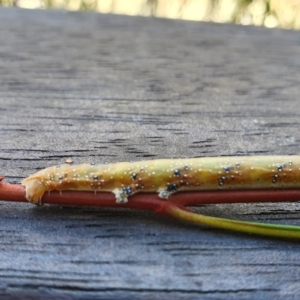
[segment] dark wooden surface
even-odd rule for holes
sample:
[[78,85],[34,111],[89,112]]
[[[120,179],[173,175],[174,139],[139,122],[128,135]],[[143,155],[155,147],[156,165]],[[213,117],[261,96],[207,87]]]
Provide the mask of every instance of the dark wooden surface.
[[[0,8],[0,135],[1,139],[0,162],[1,175],[6,175],[8,182],[19,183],[21,179],[41,168],[61,163],[70,156],[76,162],[135,160],[164,157],[185,157],[227,155],[296,154],[300,152],[299,109],[300,33],[292,31],[146,18],[51,11],[30,11]],[[51,206],[37,207],[25,203],[19,204],[1,202],[0,235],[0,299],[272,299],[296,299],[300,292],[300,244],[280,240],[266,239],[186,224],[149,213],[118,209],[101,209]],[[203,206],[198,211],[212,215],[241,219],[300,225],[299,216],[300,204],[286,204],[226,205]]]

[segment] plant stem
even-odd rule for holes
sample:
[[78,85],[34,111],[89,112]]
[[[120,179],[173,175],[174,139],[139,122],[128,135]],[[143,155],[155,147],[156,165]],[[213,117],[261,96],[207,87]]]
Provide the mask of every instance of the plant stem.
[[[205,204],[245,203],[268,202],[296,202],[300,201],[300,189],[254,190],[229,190],[207,191],[181,192],[174,194],[167,201],[181,206],[193,206]],[[76,191],[64,191],[60,192],[52,191],[43,196],[42,202],[50,204],[78,205],[93,206],[105,206],[128,207],[128,204],[123,205],[119,204],[115,204],[115,198],[112,193],[104,192],[100,192],[96,193],[92,192]],[[23,202],[27,202],[25,195],[25,189],[22,185],[2,183],[4,177],[0,177],[0,200]],[[129,203],[136,199],[140,201],[153,200],[158,198],[155,193],[139,193],[130,197]]]
[[[116,203],[115,197],[112,193],[102,192],[100,193],[76,191],[65,191],[61,192],[55,191],[45,194],[42,199],[42,203],[65,205],[94,206],[109,207],[120,207],[153,211],[160,214],[170,216],[180,220],[222,229],[228,229],[234,231],[280,238],[300,239],[300,227],[294,226],[278,225],[239,221],[221,218],[206,216],[189,211],[185,206],[192,205],[226,203],[266,202],[293,201],[299,201],[300,197],[300,189],[298,190],[256,190],[240,191],[236,190],[232,191],[212,191],[180,193],[171,196],[169,200],[163,200],[158,198],[156,194],[152,193],[142,193],[131,196],[129,202],[124,204]],[[8,201],[27,202],[25,195],[25,189],[22,185],[6,184],[2,182],[3,177],[0,177],[0,199]]]
[[276,224],[259,223],[233,220],[222,218],[206,216],[199,214],[194,213],[184,208],[174,205],[167,205],[164,214],[181,220],[198,224],[205,225],[221,229],[225,229],[233,231],[266,236],[279,238],[296,239],[300,239],[300,226],[274,225]]

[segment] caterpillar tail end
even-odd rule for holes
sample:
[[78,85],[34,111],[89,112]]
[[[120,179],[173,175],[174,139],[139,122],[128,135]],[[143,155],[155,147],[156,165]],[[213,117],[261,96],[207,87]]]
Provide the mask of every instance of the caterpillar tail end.
[[21,184],[26,187],[25,188],[26,193],[25,195],[26,199],[31,203],[35,204],[36,205],[42,205],[41,199],[44,194],[46,189],[45,186],[42,181],[39,180],[35,178],[29,177],[23,180]]

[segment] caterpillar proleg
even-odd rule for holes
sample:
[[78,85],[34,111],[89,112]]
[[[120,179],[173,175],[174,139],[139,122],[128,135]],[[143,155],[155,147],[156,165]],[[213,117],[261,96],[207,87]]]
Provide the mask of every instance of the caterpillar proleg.
[[45,192],[55,190],[61,191],[68,190],[93,191],[108,191],[114,193],[118,203],[126,203],[129,196],[139,192],[157,192],[159,197],[166,199],[176,191],[189,191],[227,189],[256,189],[289,188],[300,188],[300,156],[240,156],[236,157],[211,157],[180,159],[162,159],[132,162],[120,162],[112,164],[85,164],[73,165],[65,164],[46,168],[30,176],[22,181],[26,189],[26,199],[35,204],[40,204],[41,199]]

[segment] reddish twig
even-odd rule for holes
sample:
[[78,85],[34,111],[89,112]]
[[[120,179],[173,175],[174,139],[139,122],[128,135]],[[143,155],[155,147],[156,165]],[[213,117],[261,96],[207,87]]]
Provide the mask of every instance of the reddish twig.
[[[207,191],[183,192],[179,192],[171,196],[168,202],[182,206],[192,206],[206,204],[245,203],[268,202],[295,202],[300,201],[300,189],[273,189],[271,190],[229,190]],[[143,206],[143,202],[149,203],[155,200],[166,202],[165,200],[161,200],[155,193],[139,193],[131,196],[130,201],[125,204],[116,203],[114,194],[106,192],[100,192],[96,193],[92,192],[74,191],[65,191],[61,192],[53,191],[44,195],[42,201],[43,203],[52,204],[88,206],[117,207],[129,207],[133,204],[132,208],[140,208],[139,205]],[[0,177],[0,199],[5,201],[26,202],[24,186],[15,184],[8,184],[1,182],[4,177]]]
[[[300,227],[237,221],[200,215],[191,212],[184,206],[190,206],[204,204],[229,203],[237,203],[272,202],[287,201],[291,202],[300,200],[300,189],[289,190],[283,189],[281,190],[230,190],[191,192],[186,193],[182,192],[171,196],[169,200],[163,200],[153,193],[140,193],[131,196],[129,202],[124,204],[116,203],[115,196],[111,193],[103,192],[99,193],[74,191],[65,191],[61,192],[55,191],[45,194],[42,199],[42,203],[64,205],[94,206],[107,207],[123,207],[153,211],[160,214],[170,216],[182,220],[200,224],[212,226],[218,228],[228,229],[237,231],[276,237],[282,237],[287,238],[300,239]],[[25,195],[25,189],[22,185],[10,184],[6,184],[2,182],[4,177],[0,177],[0,199],[8,201],[27,202]]]

